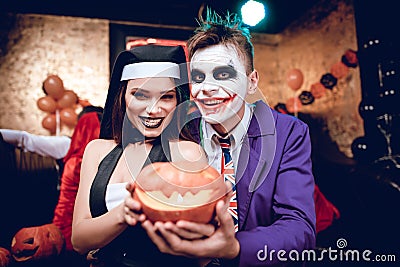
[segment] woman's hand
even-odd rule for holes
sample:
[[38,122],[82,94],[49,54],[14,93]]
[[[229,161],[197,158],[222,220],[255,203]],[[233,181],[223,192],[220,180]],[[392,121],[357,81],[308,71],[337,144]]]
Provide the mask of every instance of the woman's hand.
[[142,222],[146,219],[145,215],[141,212],[141,204],[133,198],[133,196],[135,188],[135,184],[132,182],[127,184],[126,189],[128,190],[130,194],[125,198],[124,202],[123,213],[124,213],[123,217],[126,223],[131,226],[135,226],[138,222]]

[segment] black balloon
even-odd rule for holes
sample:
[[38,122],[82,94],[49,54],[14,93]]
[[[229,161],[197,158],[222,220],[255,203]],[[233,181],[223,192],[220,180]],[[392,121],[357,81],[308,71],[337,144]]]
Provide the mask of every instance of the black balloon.
[[364,135],[353,140],[351,147],[354,159],[360,162],[366,162],[370,161],[374,159],[373,151],[370,140],[366,137]]
[[325,88],[329,89],[333,89],[334,85],[335,87],[337,83],[337,78],[335,77],[330,73],[323,74],[320,80],[320,83],[324,85]]
[[387,60],[381,63],[379,67],[380,69],[380,74],[382,78],[382,81],[383,87],[388,88],[398,88],[400,84],[400,61],[398,60],[393,59],[391,60]]
[[288,110],[287,109],[285,104],[283,103],[279,103],[275,105],[274,108],[277,111],[284,114],[289,114]]
[[400,113],[400,88],[396,87],[390,87],[386,88],[386,87],[381,89],[379,93],[379,97],[377,102],[378,106],[378,112],[383,114],[386,113]]
[[313,103],[315,99],[313,95],[310,91],[302,91],[302,92],[299,96],[299,98],[302,104],[304,105],[308,105]]
[[341,60],[341,62],[345,64],[346,66],[354,68],[357,67],[358,63],[358,58],[357,51],[351,50],[353,49],[348,49],[342,57]]
[[359,105],[359,113],[360,115],[364,120],[367,119],[376,117],[376,108],[374,103],[371,102],[373,101],[369,101],[365,99],[361,101]]

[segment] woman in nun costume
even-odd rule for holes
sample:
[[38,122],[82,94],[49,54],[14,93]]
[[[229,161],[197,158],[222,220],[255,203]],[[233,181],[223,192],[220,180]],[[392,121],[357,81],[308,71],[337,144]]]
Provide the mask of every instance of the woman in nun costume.
[[153,162],[180,161],[186,160],[199,161],[203,164],[207,164],[207,159],[199,145],[191,141],[187,122],[189,105],[189,91],[186,60],[184,49],[180,46],[144,45],[120,53],[114,65],[101,124],[100,139],[94,140],[88,144],[83,157],[80,183],[75,204],[73,220],[72,241],[75,250],[82,254],[88,254],[88,258],[98,260],[100,266],[198,266],[198,260],[161,253],[147,235],[141,224],[145,219],[145,215],[140,212],[140,204],[133,199],[135,179],[143,167]]

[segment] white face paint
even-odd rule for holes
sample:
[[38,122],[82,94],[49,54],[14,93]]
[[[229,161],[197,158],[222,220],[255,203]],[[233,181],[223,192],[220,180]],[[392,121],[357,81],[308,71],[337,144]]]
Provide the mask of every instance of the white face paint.
[[140,78],[136,79],[128,80],[125,97],[126,105],[126,113],[133,126],[139,130],[145,137],[158,137],[170,122],[171,122],[177,103],[175,84],[173,78]]
[[239,112],[243,110],[246,96],[250,87],[250,81],[246,75],[245,63],[236,50],[233,45],[224,45],[221,44],[197,50],[194,54],[190,63],[192,84],[192,95],[198,106],[204,119],[211,124],[222,124],[228,132],[238,123],[243,115]]

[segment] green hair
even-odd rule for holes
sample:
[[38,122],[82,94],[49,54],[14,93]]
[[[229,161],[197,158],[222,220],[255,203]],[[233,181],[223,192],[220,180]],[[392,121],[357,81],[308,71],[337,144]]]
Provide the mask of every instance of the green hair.
[[230,13],[228,10],[225,16],[220,15],[214,11],[207,7],[205,21],[201,15],[196,21],[199,25],[195,30],[193,36],[188,41],[189,58],[192,57],[196,50],[210,46],[220,44],[232,44],[244,58],[247,66],[246,70],[247,74],[254,70],[253,58],[254,56],[254,49],[251,40],[251,36],[249,28],[245,27],[240,16],[235,13]]

